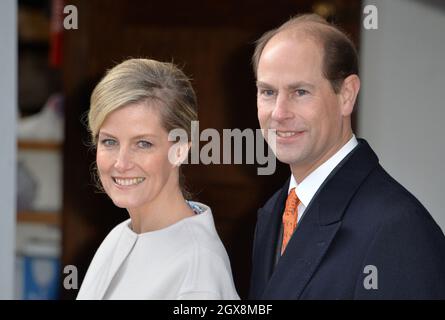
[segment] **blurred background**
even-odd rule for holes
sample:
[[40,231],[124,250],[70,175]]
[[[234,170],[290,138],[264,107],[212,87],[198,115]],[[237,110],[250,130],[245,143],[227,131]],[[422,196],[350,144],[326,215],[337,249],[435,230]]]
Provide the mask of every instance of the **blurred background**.
[[[441,183],[445,177],[443,166],[445,145],[441,130],[445,114],[442,97],[445,80],[445,6],[442,1],[395,0],[391,1],[321,0],[242,0],[207,1],[85,0],[5,0],[0,3],[0,94],[0,171],[6,182],[0,188],[0,299],[75,299],[78,290],[64,288],[64,266],[76,265],[79,287],[95,251],[108,232],[118,223],[128,218],[127,212],[114,206],[107,196],[96,192],[91,172],[95,154],[90,147],[85,118],[92,90],[107,69],[129,57],[144,57],[175,62],[190,76],[198,97],[200,129],[215,128],[221,133],[224,128],[257,128],[255,81],[250,62],[256,40],[266,31],[279,25],[298,13],[315,12],[342,27],[358,46],[361,62],[362,88],[353,122],[357,136],[366,138],[378,154],[384,167],[418,197],[445,230],[445,214],[440,201],[444,194]],[[257,211],[290,174],[288,167],[277,163],[277,170],[273,176],[257,176],[257,165],[185,165],[186,183],[196,199],[212,207],[217,229],[230,257],[236,285],[241,297],[246,299],[249,286],[251,250]],[[363,9],[369,3],[378,9],[377,29],[364,29],[363,21],[367,15]],[[62,12],[67,5],[75,5],[78,21],[70,21],[73,29],[63,28],[63,21],[71,12]]]

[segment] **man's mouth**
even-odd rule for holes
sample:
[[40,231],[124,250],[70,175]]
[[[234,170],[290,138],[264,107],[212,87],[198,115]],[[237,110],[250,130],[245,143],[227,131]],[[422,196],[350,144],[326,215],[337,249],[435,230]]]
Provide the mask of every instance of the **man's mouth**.
[[295,136],[304,132],[305,131],[285,131],[277,130],[276,133],[277,136],[283,138],[287,138]]

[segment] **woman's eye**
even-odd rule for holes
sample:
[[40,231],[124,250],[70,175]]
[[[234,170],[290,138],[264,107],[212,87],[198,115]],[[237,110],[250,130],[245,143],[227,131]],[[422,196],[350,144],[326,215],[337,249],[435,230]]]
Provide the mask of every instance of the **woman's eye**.
[[143,141],[138,141],[137,146],[138,144],[138,147],[145,149],[147,149],[151,147],[152,145],[153,144],[147,141],[145,141],[141,140]]
[[113,139],[103,139],[102,141],[101,139],[101,144],[107,147],[115,146],[117,143],[117,141]]

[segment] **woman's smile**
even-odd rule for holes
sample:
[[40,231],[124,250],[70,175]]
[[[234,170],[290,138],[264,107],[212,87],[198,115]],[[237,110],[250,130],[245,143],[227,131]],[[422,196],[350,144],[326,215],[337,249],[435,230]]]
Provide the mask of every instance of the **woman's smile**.
[[99,131],[99,142],[96,157],[99,173],[104,189],[108,195],[118,207],[134,210],[146,211],[161,199],[167,199],[172,192],[178,188],[178,167],[171,164],[168,158],[168,153],[171,146],[166,129],[162,126],[161,115],[156,105],[144,102],[124,106],[110,113],[105,120]]
[[117,185],[120,186],[134,186],[139,184],[143,182],[145,179],[146,178],[142,177],[124,178],[118,177],[112,177],[113,182]]

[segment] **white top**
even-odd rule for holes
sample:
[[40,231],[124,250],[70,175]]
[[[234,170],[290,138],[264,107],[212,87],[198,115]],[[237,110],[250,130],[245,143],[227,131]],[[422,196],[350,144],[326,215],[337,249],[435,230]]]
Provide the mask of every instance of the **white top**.
[[138,234],[132,231],[130,218],[119,224],[109,233],[97,251],[90,265],[76,299],[239,299],[233,281],[229,259],[225,249],[216,231],[210,208],[200,203],[190,202],[191,206],[198,206],[203,212],[194,216],[183,219],[172,225],[160,230]]
[[341,161],[359,144],[354,134],[351,139],[339,150],[330,158],[312,172],[299,184],[296,181],[293,175],[291,174],[290,182],[288,192],[288,194],[293,187],[295,191],[300,201],[298,208],[298,213],[297,222],[299,222],[306,208],[324,181]]

